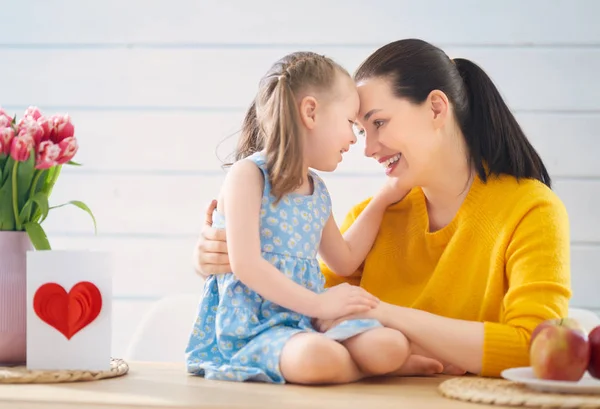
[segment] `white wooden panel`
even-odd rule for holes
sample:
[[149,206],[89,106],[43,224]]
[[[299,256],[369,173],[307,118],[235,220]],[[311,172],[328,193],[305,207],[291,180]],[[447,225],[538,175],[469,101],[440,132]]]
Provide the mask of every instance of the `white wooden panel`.
[[175,238],[165,236],[149,237],[75,237],[56,235],[49,235],[53,249],[84,249],[111,252],[114,258],[115,272],[113,276],[113,296],[124,298],[131,297],[156,298],[164,295],[185,292],[202,293],[203,280],[195,273],[192,264],[192,256],[196,237],[192,235]]
[[549,172],[552,177],[600,177],[600,162],[598,158],[600,151],[600,114],[532,114],[523,113],[516,115],[524,131],[544,161]]
[[84,111],[72,110],[71,113],[80,145],[77,155],[77,161],[84,164],[82,171],[92,170],[129,171],[178,171],[193,172],[202,171],[217,172],[235,149],[245,112],[241,110],[236,112],[196,112],[174,111],[152,112],[110,111]]
[[123,358],[133,335],[138,325],[148,310],[152,307],[154,300],[134,299],[121,299],[117,298],[113,300],[112,331],[112,340],[111,351],[112,357],[119,358]]
[[[210,200],[217,197],[223,177],[219,176],[177,175],[173,176],[142,176],[132,175],[118,176],[90,174],[63,173],[51,197],[51,204],[58,204],[69,200],[78,199],[85,200],[95,213],[102,233],[146,234],[162,233],[178,235],[185,234],[196,234],[200,228],[205,207]],[[598,211],[600,207],[600,180],[556,180],[554,186],[557,193],[563,200],[570,216],[573,241],[585,241],[600,242],[600,233]],[[350,208],[376,192],[384,182],[384,177],[354,176],[348,177],[325,174],[324,178],[331,192],[335,217],[340,222]],[[92,233],[92,222],[86,214],[74,207],[65,207],[52,210],[44,225],[49,232],[60,232]]]
[[555,181],[554,185],[554,189],[564,202],[570,217],[571,235],[571,240],[578,242],[600,242],[600,217],[599,213],[600,205],[600,181],[596,180],[577,180],[575,181]]
[[[159,298],[166,295],[181,293],[201,293],[203,282],[200,277],[196,275],[191,266],[193,246],[197,237],[191,236],[176,238],[163,237],[149,238],[140,237],[102,238],[57,236],[51,238],[54,248],[89,249],[108,251],[114,253],[116,269],[113,282],[113,291],[116,298],[140,297],[144,299]],[[600,274],[595,266],[600,256],[600,245],[572,245],[572,284],[573,292],[572,305],[585,308],[600,309],[600,299],[596,296],[600,285]]]
[[[204,209],[211,199],[217,198],[224,177],[218,176],[177,175],[173,176],[122,176],[94,174],[90,175],[81,175],[62,173],[50,200],[51,205],[59,204],[73,199],[82,200],[88,204],[96,216],[99,232],[104,233],[146,234],[160,233],[175,234],[196,234],[203,222]],[[52,209],[44,225],[48,231],[61,231],[93,234],[92,221],[86,213],[72,206]]]
[[[77,161],[84,164],[82,172],[92,171],[161,172],[208,172],[217,173],[233,151],[238,138],[244,112],[147,112],[118,111],[114,112],[71,110],[80,144]],[[562,114],[517,113],[517,118],[542,157],[553,177],[600,176],[600,163],[598,159],[600,138],[600,114]],[[360,140],[345,157],[337,172],[381,174],[381,168],[377,162],[363,157],[364,143]]]
[[[3,105],[24,106],[35,104],[47,109],[52,106],[139,107],[182,107],[239,108],[247,106],[255,94],[258,82],[272,63],[288,52],[297,50],[296,45],[255,49],[234,48],[176,49],[0,49],[0,57],[11,64],[0,64],[0,78],[11,78],[3,83]],[[596,95],[600,95],[600,83],[596,80],[600,67],[600,48],[483,48],[447,47],[449,57],[465,57],[476,61],[490,74],[512,108],[519,110],[599,110]],[[331,56],[352,72],[375,48],[369,46],[352,48],[316,46],[309,49]]]
[[600,299],[597,294],[600,289],[600,273],[597,267],[600,256],[600,246],[596,245],[581,245],[572,247],[572,278],[573,300],[572,304],[584,308],[600,311]]
[[594,19],[600,11],[597,3],[592,0],[554,0],[550,8],[544,0],[482,2],[475,0],[417,2],[409,0],[372,0],[368,2],[356,0],[285,2],[270,0],[211,2],[191,0],[159,1],[129,0],[125,2],[110,0],[99,2],[83,2],[75,0],[45,1],[22,1],[1,0],[4,22],[0,27],[0,37],[3,42],[14,44],[31,43],[45,44],[52,43],[84,44],[89,43],[156,43],[160,44],[183,43],[343,43],[382,43],[405,37],[420,37],[439,42],[476,44],[588,43],[600,41],[600,31]]

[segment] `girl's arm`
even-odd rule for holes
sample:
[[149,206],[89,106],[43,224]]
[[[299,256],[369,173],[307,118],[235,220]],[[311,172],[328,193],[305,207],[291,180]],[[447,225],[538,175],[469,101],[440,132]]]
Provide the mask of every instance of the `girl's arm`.
[[331,214],[323,229],[319,253],[324,263],[337,275],[347,277],[354,273],[365,259],[375,240],[387,206],[388,205],[381,200],[374,198],[369,203],[356,220],[342,235],[334,219],[333,214]]
[[[283,307],[311,317],[318,315],[320,304],[319,295],[288,278],[261,256],[259,224],[261,203],[263,187],[263,177],[261,171],[252,161],[242,160],[233,165],[226,178],[223,189],[222,198],[219,202],[219,208],[223,207],[226,221],[227,244],[229,251],[229,258],[233,273],[246,285],[266,299]],[[365,311],[375,306],[377,302],[376,298],[365,292],[355,293],[345,303],[348,309]]]
[[397,178],[390,177],[386,179],[384,186],[379,191],[369,202],[364,209],[348,229],[342,234],[336,223],[332,214],[327,221],[323,231],[319,252],[322,259],[329,269],[339,276],[348,277],[354,274],[365,259],[376,239],[383,217],[388,206],[400,201],[408,194],[409,189],[400,186]]

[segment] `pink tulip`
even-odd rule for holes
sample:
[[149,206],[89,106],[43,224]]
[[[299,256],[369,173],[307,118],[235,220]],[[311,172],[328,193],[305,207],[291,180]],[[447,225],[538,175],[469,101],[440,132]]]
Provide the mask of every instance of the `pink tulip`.
[[12,122],[12,118],[1,108],[0,109],[0,128],[6,128],[11,126]]
[[32,137],[28,134],[23,134],[13,138],[11,146],[11,154],[12,158],[16,161],[27,161],[30,156],[30,152],[34,145],[34,141]]
[[25,112],[24,117],[30,117],[33,119],[37,121],[42,115],[40,111],[37,107],[31,106],[27,108],[27,109]]
[[36,120],[31,117],[24,117],[19,121],[18,126],[18,135],[29,135],[33,139],[36,146],[41,142],[44,135],[44,130],[40,124]]
[[38,152],[36,158],[36,162],[35,169],[48,169],[58,164],[57,160],[61,153],[61,149],[59,145],[55,144],[51,141],[44,141],[39,145]]
[[12,127],[8,127],[4,128],[0,127],[0,154],[10,155],[12,141],[15,135],[14,129]]
[[49,140],[53,130],[53,125],[51,120],[46,117],[42,116],[41,116],[37,119],[37,123],[42,127],[43,131],[42,141]]
[[55,115],[50,118],[52,122],[53,126],[53,130],[51,134],[50,139],[55,143],[59,143],[65,138],[74,136],[74,127],[68,114],[63,115]]
[[60,150],[60,154],[57,159],[58,164],[64,164],[68,162],[73,158],[76,153],[78,149],[78,145],[77,141],[75,137],[67,137],[59,143]]

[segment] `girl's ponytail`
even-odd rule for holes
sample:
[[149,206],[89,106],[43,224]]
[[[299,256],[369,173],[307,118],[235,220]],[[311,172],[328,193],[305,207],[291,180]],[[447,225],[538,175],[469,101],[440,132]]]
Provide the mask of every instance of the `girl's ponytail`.
[[295,190],[302,185],[304,176],[303,171],[304,167],[303,158],[303,140],[299,128],[300,120],[296,101],[289,82],[289,75],[285,74],[279,76],[273,95],[273,99],[267,114],[270,120],[266,122],[268,136],[265,146],[267,154],[267,166],[269,173],[272,194],[278,202],[285,193]]
[[261,135],[259,123],[257,118],[256,103],[254,100],[248,110],[245,116],[242,127],[241,134],[235,154],[235,162],[243,159],[264,148],[264,141]]

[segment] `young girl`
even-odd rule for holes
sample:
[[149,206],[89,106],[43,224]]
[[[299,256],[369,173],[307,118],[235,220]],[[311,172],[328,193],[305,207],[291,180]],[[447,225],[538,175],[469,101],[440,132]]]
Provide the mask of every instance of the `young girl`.
[[364,319],[347,320],[323,334],[317,332],[312,325],[311,318],[334,319],[367,311],[377,305],[378,300],[359,287],[344,284],[324,291],[324,278],[320,271],[317,255],[337,274],[347,276],[356,271],[374,242],[386,207],[402,198],[392,189],[382,189],[346,234],[342,236],[333,218],[329,193],[322,180],[311,169],[333,171],[356,138],[353,131],[359,106],[358,94],[349,73],[330,59],[310,52],[298,52],[287,56],[277,62],[260,82],[259,91],[246,116],[235,163],[227,174],[213,218],[213,226],[226,229],[232,273],[209,277],[206,281],[197,319],[186,350],[188,372],[210,379],[312,384],[352,382],[367,376],[390,374],[399,369],[410,353],[409,343],[403,333],[383,327],[376,320]]

